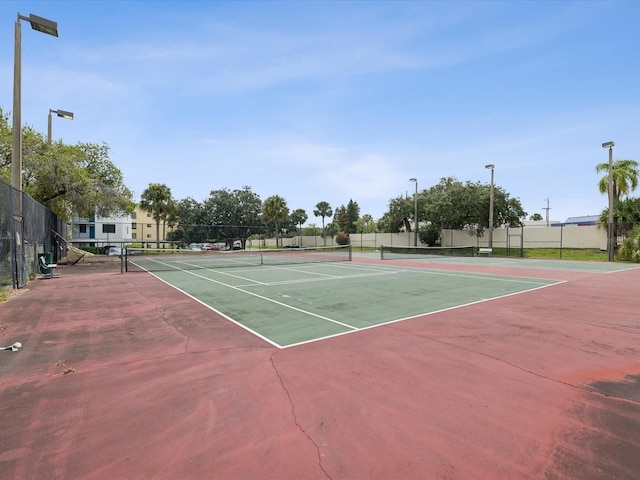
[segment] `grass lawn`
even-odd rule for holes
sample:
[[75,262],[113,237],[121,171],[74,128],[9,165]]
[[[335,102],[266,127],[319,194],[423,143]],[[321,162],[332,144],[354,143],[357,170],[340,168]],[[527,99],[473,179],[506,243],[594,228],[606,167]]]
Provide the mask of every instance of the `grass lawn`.
[[[524,248],[524,258],[551,259],[579,260],[586,261],[608,261],[608,257],[607,252],[599,249],[545,248]],[[503,248],[494,248],[493,253],[497,256],[507,256],[507,249]],[[511,257],[515,256],[520,257],[520,249],[515,249],[511,248],[509,253]],[[620,261],[616,256],[615,260]]]

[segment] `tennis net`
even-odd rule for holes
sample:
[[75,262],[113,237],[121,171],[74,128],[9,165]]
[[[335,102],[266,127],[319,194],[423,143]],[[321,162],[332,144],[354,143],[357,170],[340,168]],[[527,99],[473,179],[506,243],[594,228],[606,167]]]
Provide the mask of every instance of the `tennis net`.
[[177,249],[127,248],[125,252],[125,271],[149,271],[207,269],[214,269],[230,267],[243,267],[267,265],[280,265],[310,263],[350,261],[352,257],[351,246],[347,245],[339,246],[254,250],[212,251]]
[[380,249],[381,257],[382,260],[389,259],[396,259],[417,258],[431,256],[474,256],[475,250],[473,246],[440,247],[414,246],[387,246],[383,245]]

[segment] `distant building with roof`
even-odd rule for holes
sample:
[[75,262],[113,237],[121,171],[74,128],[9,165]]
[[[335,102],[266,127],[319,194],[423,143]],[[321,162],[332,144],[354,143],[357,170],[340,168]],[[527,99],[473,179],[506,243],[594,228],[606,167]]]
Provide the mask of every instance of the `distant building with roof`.
[[564,223],[561,224],[564,226],[572,226],[570,225],[579,226],[594,226],[599,224],[600,215],[589,215],[583,216],[571,217],[567,218]]

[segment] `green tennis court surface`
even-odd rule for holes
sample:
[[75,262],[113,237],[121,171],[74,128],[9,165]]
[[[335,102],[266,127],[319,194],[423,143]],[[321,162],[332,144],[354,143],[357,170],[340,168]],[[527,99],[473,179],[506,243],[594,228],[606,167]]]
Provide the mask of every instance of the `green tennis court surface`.
[[285,347],[353,332],[465,305],[545,287],[560,282],[553,280],[405,268],[349,262],[296,264],[225,268],[191,268],[183,264],[184,269],[177,265],[153,272],[155,276],[276,346]]

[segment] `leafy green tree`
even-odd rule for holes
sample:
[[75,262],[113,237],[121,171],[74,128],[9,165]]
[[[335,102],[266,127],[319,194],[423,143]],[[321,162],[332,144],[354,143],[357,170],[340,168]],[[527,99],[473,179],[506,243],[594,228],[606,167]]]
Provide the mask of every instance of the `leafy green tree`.
[[[438,184],[422,192],[418,202],[422,202],[424,219],[440,229],[466,229],[473,235],[482,236],[485,228],[488,224],[490,197],[490,186],[479,182],[461,182],[453,177],[442,178]],[[522,219],[526,217],[526,213],[517,198],[510,198],[509,194],[500,187],[494,185],[494,227],[509,226],[520,226]]]
[[623,259],[637,263],[640,263],[640,226],[634,228],[625,239],[623,243],[620,247],[618,251],[619,256]]
[[204,205],[190,197],[176,202],[175,213],[169,218],[169,224],[173,229],[168,235],[166,239],[186,245],[192,243],[200,243],[207,239],[207,232],[208,228],[206,224],[207,220]]
[[318,233],[318,228],[316,224],[312,223],[303,229],[303,235],[306,236],[316,236]]
[[346,206],[342,205],[335,210],[334,215],[333,223],[336,224],[339,231],[347,232],[349,225],[349,217],[347,211]]
[[175,212],[175,203],[172,197],[170,189],[167,185],[163,184],[150,183],[148,188],[141,194],[140,208],[151,213],[156,223],[156,247],[159,248],[160,244],[160,222],[165,221],[172,212]]
[[[613,162],[613,177],[612,182],[614,207],[613,211],[615,232],[613,240],[617,241],[618,236],[624,235],[626,230],[630,229],[632,224],[629,220],[635,216],[634,210],[635,208],[634,202],[627,202],[629,193],[637,188],[638,184],[638,169],[639,165],[637,161],[629,159],[618,159]],[[609,162],[596,165],[596,172],[600,173],[605,172],[606,174],[599,180],[598,187],[601,194],[608,194],[608,182]],[[602,213],[600,219],[600,224],[606,227],[608,224],[608,216],[609,208],[607,207]],[[623,201],[622,197],[627,197]]]
[[348,221],[349,230],[347,230],[347,233],[355,233],[356,229],[356,224],[360,217],[360,208],[357,202],[350,199],[347,205],[346,209]]
[[10,182],[11,178],[10,170],[11,164],[12,134],[12,130],[9,124],[9,115],[3,111],[0,106],[0,173],[2,174],[2,178]]
[[440,238],[441,234],[440,230],[437,226],[432,224],[428,224],[423,228],[419,229],[419,236],[421,243],[425,244],[428,246],[435,246]]
[[[107,216],[131,213],[134,209],[133,194],[124,184],[122,173],[109,159],[109,147],[105,144],[79,143],[74,146],[67,145],[60,141],[55,142],[49,147],[44,136],[29,126],[23,126],[22,131],[23,157],[23,189],[35,199],[49,208],[65,220],[70,220],[75,213],[81,217],[90,217],[96,214],[103,216]],[[11,176],[11,156],[12,140],[7,115],[0,108],[0,176],[10,182]]]
[[[639,164],[637,161],[629,159],[618,159],[613,162],[613,196],[614,200],[620,200],[622,196],[626,196],[632,191],[636,189],[638,185],[638,170]],[[609,162],[596,164],[596,172],[599,173],[605,172],[606,174],[599,180],[598,187],[601,194],[608,194],[608,180]]]
[[376,231],[377,225],[373,218],[370,214],[365,214],[357,220],[356,225],[356,233],[372,233]]
[[[405,231],[411,232],[414,220],[415,210],[415,199],[402,195],[390,200],[389,207],[389,212],[384,213],[383,218],[388,227],[388,231],[392,233],[398,233],[403,226]],[[418,198],[418,217],[419,221],[423,220],[423,216],[424,198],[419,193]]]
[[531,215],[529,219],[532,221],[539,221],[543,220],[543,219],[542,215],[538,213],[535,213]]
[[326,244],[325,218],[329,218],[333,216],[333,211],[329,203],[325,201],[322,201],[318,203],[313,211],[314,217],[322,217],[322,234],[324,242],[324,246]]
[[245,186],[241,189],[230,190],[226,188],[212,191],[208,199],[204,200],[205,222],[210,227],[206,238],[213,240],[223,239],[228,248],[232,247],[234,242],[239,239],[243,249],[246,248],[246,240],[255,234],[264,232],[264,228],[261,214],[263,205],[259,196],[252,191],[250,187]]
[[[625,235],[628,231],[633,230],[635,226],[640,224],[640,198],[626,198],[622,200],[614,200],[614,223],[616,231],[616,237]],[[608,224],[608,215],[609,209],[605,208],[601,213],[599,221],[601,225],[606,227]]]
[[339,229],[347,233],[356,233],[356,224],[359,218],[359,207],[357,203],[350,199],[347,206],[341,205],[336,211],[334,217],[334,221],[337,222]]
[[278,247],[279,229],[277,224],[287,221],[289,214],[289,210],[286,203],[286,200],[278,195],[274,195],[265,199],[262,210],[265,221],[273,221],[275,226],[276,247]]
[[328,237],[333,237],[337,234],[340,229],[338,224],[334,217],[334,220],[330,224],[326,226],[325,232]]

